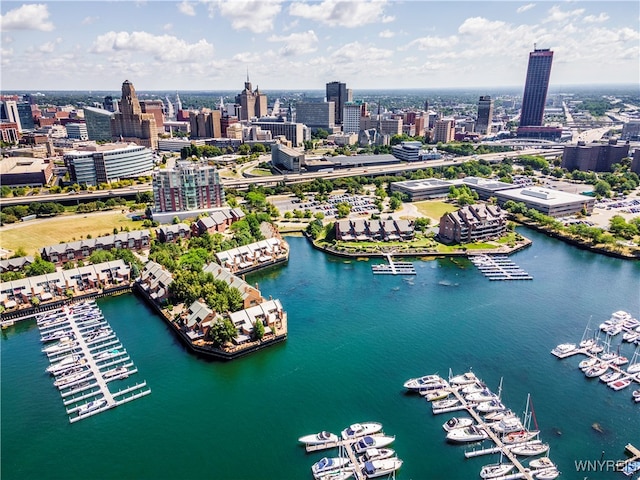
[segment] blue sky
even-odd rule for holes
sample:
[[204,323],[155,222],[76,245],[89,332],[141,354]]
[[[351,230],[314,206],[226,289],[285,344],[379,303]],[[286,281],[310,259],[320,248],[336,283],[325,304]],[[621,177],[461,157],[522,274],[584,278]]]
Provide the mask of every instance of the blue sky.
[[326,82],[338,80],[355,89],[477,87],[523,86],[529,52],[537,42],[538,48],[550,48],[555,52],[551,78],[551,85],[640,83],[640,6],[636,1],[493,1],[430,1],[360,0],[288,1],[273,0],[125,1],[44,1],[30,3],[1,1],[1,86],[3,90],[118,90],[126,78],[139,90],[242,90],[248,68],[251,82],[263,89],[323,89]]

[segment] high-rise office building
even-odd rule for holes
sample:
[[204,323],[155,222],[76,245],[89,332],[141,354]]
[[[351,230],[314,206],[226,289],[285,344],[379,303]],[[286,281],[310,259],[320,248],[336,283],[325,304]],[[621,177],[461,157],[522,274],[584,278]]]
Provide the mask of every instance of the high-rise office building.
[[359,133],[360,129],[360,122],[362,115],[362,102],[345,102],[343,110],[342,118],[343,122],[343,133]]
[[111,121],[111,133],[113,141],[119,141],[132,142],[152,149],[157,151],[158,143],[158,133],[154,113],[143,113],[134,87],[132,83],[127,80],[122,84],[122,97],[119,104],[119,112],[115,113],[114,117]]
[[335,125],[335,104],[332,102],[301,102],[296,105],[296,122],[305,124],[313,130],[316,130],[322,128],[328,131],[333,129]]
[[91,107],[84,107],[84,115],[87,131],[88,139],[96,141],[111,141],[111,120],[114,116],[113,112],[99,108]]
[[189,112],[191,138],[218,138],[222,137],[221,122],[221,112],[218,110],[204,110],[200,113],[194,112]]
[[434,140],[436,143],[439,142],[446,143],[451,142],[454,138],[455,128],[455,121],[452,119],[444,119],[436,121],[434,129]]
[[164,130],[164,103],[160,100],[140,100],[141,109],[143,113],[153,113],[156,123],[156,127],[160,133]]
[[491,134],[491,126],[493,117],[494,101],[490,96],[480,96],[478,104],[478,110],[476,126],[476,131],[481,134],[486,135]]
[[252,85],[247,74],[247,79],[244,90],[236,96],[236,103],[240,105],[240,120],[250,120],[255,117],[259,118],[267,116],[267,96],[259,91],[259,87],[258,86],[254,92],[252,89]]
[[23,127],[22,127],[19,113],[16,100],[2,100],[0,103],[0,119],[7,122],[12,123],[16,123],[18,128],[18,132],[22,132]]
[[346,88],[346,84],[335,81],[326,84],[326,102],[334,102],[335,108],[335,120],[336,124],[343,124],[343,111],[345,103],[352,101],[352,90]]
[[224,193],[217,170],[205,162],[197,163],[187,162],[177,162],[174,168],[159,169],[153,171],[153,189],[155,210],[159,212],[177,212],[219,207],[223,205],[225,200]]
[[553,52],[548,49],[535,49],[529,55],[529,60],[521,111],[520,126],[543,126],[543,121],[544,109],[546,100],[553,57]]

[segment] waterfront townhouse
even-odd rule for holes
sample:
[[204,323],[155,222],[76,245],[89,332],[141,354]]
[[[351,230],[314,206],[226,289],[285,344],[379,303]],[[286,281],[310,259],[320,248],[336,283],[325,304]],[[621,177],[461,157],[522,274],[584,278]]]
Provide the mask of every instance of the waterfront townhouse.
[[154,301],[159,304],[165,303],[169,297],[169,286],[173,281],[172,274],[161,265],[153,261],[149,261],[142,270],[138,282],[139,287]]
[[336,239],[346,241],[401,241],[414,239],[415,234],[415,230],[413,222],[406,220],[393,220],[395,219],[382,220],[346,219],[337,221],[335,225]]
[[191,237],[191,230],[190,226],[184,223],[177,223],[179,224],[166,225],[160,226],[156,231],[156,235],[159,242],[165,243],[169,242],[174,243],[179,241],[183,239],[187,239]]
[[3,273],[11,271],[19,271],[23,269],[34,262],[34,256],[23,256],[25,257],[20,257],[0,260],[0,273]]
[[44,247],[41,251],[41,257],[45,260],[60,266],[70,261],[76,261],[85,259],[91,256],[92,253],[99,250],[105,250],[109,251],[113,248],[125,248],[129,250],[137,251],[148,249],[150,245],[150,234],[149,230],[138,230],[130,232],[121,232],[117,234],[77,241],[70,242]]
[[228,270],[215,263],[211,263],[204,267],[203,271],[212,274],[215,280],[220,280],[225,282],[231,287],[238,289],[243,299],[243,305],[245,309],[259,304],[264,300],[261,295],[261,293],[258,289],[256,284],[254,288],[241,278],[235,275]]
[[262,302],[259,305],[235,312],[230,313],[230,319],[236,328],[238,333],[233,340],[238,345],[251,341],[253,336],[256,323],[261,322],[264,326],[264,332],[265,336],[275,333],[279,329],[281,329],[286,322],[286,315],[279,300],[275,299]]
[[455,212],[451,212],[443,216],[440,221],[439,234],[440,239],[446,243],[467,243],[499,238],[503,235],[506,229],[506,213],[500,207],[493,205],[475,204],[463,207]]
[[239,208],[224,208],[209,212],[208,216],[204,216],[198,219],[191,227],[193,236],[198,236],[208,232],[209,233],[224,232],[231,224],[244,218],[245,216],[244,212]]
[[202,299],[194,301],[190,306],[188,310],[182,314],[181,320],[186,328],[185,333],[191,341],[193,341],[206,336],[211,326],[218,321],[222,320],[222,317],[206,305]]
[[285,241],[280,238],[274,237],[232,249],[217,253],[216,258],[219,264],[235,274],[239,274],[254,270],[267,265],[287,260],[289,251],[288,246]]

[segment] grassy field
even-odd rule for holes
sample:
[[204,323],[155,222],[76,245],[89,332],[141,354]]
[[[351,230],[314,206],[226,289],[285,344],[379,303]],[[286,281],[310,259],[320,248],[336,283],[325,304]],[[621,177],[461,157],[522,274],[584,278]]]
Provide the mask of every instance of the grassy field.
[[132,230],[141,228],[142,222],[138,221],[134,222],[119,211],[113,211],[82,215],[77,214],[60,216],[48,219],[39,219],[18,224],[8,225],[0,229],[0,247],[13,251],[22,248],[29,256],[39,252],[42,247],[85,238],[89,234],[94,238],[101,236],[112,234],[114,227],[118,229],[128,227]]
[[421,214],[426,216],[432,219],[439,221],[442,216],[447,213],[455,211],[459,208],[456,205],[439,201],[435,201],[427,200],[429,201],[414,202],[413,205],[418,209]]

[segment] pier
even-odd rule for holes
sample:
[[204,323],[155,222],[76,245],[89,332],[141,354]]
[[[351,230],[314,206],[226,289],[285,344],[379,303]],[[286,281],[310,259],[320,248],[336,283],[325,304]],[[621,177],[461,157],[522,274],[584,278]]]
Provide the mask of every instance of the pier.
[[470,260],[490,281],[515,280],[531,280],[534,278],[510,260],[507,256],[503,255],[489,256],[491,255],[469,255]]
[[[146,395],[151,392],[144,381],[114,393],[108,387],[109,382],[127,377],[138,372],[127,353],[92,300],[83,303],[41,315],[38,320],[43,342],[49,341],[52,336],[58,341],[53,350],[44,349],[50,361],[58,367],[53,373],[56,377],[54,384],[59,388],[70,423],[86,418],[132,400]],[[61,365],[61,361],[68,362]]]
[[372,272],[375,274],[400,275],[416,275],[416,271],[414,265],[410,262],[394,262],[391,254],[387,253],[384,257],[387,259],[388,265],[380,264],[372,265]]

